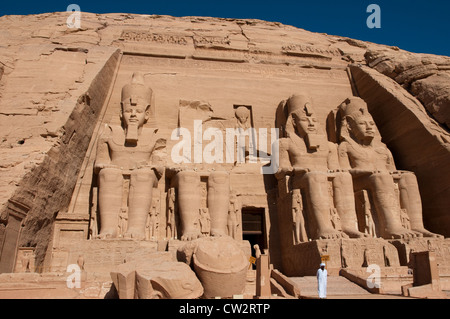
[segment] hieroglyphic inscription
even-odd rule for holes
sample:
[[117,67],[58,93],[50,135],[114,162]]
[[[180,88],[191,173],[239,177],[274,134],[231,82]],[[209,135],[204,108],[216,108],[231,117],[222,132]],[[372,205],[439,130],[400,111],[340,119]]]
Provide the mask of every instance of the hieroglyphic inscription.
[[121,35],[119,39],[125,41],[131,41],[142,42],[140,41],[149,42],[153,42],[163,44],[169,44],[186,45],[190,42],[188,41],[189,37],[180,35],[175,35],[154,33],[146,31],[142,31],[124,30]]
[[289,44],[284,46],[283,45],[282,50],[288,52],[298,52],[314,54],[320,55],[324,55],[341,56],[341,54],[339,50],[334,48],[327,48],[302,44]]
[[210,36],[197,36],[197,35],[193,37],[194,41],[194,45],[197,47],[206,46],[211,46],[209,45],[216,46],[229,46],[230,44],[230,40],[228,36],[224,37]]
[[193,39],[194,45],[198,47],[209,46],[230,46],[230,40],[227,36],[223,37],[211,36],[203,36],[195,35],[191,36],[187,35],[155,33],[149,31],[141,30],[124,30],[118,40],[124,41],[143,42],[152,42],[161,44],[165,44],[188,45],[191,41],[189,40]]

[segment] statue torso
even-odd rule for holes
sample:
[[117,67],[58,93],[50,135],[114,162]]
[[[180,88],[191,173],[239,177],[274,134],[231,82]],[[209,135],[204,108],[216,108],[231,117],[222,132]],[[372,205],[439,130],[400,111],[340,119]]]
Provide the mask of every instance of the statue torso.
[[372,145],[367,146],[363,146],[351,140],[347,140],[347,152],[350,164],[352,168],[366,170],[374,170],[387,171],[391,160],[389,153],[386,147],[378,146],[380,147],[375,147]]
[[329,152],[328,141],[324,139],[324,140],[317,149],[313,150],[309,149],[308,148],[305,141],[297,135],[294,135],[289,138],[289,156],[292,167],[307,168],[313,170],[326,171],[328,168],[328,160]]
[[130,145],[125,143],[125,133],[122,127],[118,126],[110,126],[111,131],[107,141],[111,160],[111,164],[118,166],[125,170],[130,170],[135,169],[140,165],[144,165],[149,164],[150,160],[156,140],[155,135],[155,129],[143,128],[136,145]]

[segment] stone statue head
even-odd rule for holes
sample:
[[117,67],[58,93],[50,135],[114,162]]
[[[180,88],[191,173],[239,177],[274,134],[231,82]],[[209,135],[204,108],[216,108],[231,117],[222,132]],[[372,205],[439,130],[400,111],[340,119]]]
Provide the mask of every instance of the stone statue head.
[[133,74],[131,83],[126,85],[122,88],[121,101],[121,109],[120,116],[124,129],[128,130],[132,132],[136,129],[141,128],[146,123],[149,118],[149,109],[151,104],[152,94],[153,93],[151,89],[145,85],[143,75],[139,73]]
[[151,282],[153,290],[153,294],[152,298],[157,299],[186,299],[195,298],[199,295],[199,291],[204,292],[200,282],[195,275],[186,276],[185,269],[177,269],[174,267],[172,276],[160,276],[153,278]]
[[244,106],[238,106],[235,111],[235,115],[240,124],[245,125],[246,125],[247,122],[250,115],[250,112],[248,108]]
[[350,134],[357,142],[366,144],[370,144],[374,138],[376,134],[376,125],[372,117],[368,111],[367,104],[360,98],[353,97],[344,101],[341,105],[340,110],[343,114],[343,118],[347,124],[347,129]]
[[318,122],[313,108],[311,99],[307,96],[303,95],[293,95],[288,99],[287,104],[288,108],[288,112],[292,117],[293,125],[297,133],[300,137],[304,137],[310,134],[318,134],[320,126]]

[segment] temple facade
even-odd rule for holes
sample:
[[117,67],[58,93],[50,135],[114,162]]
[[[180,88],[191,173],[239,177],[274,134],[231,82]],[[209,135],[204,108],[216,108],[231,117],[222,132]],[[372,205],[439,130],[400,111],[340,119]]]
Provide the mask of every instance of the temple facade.
[[[1,78],[1,114],[18,119],[27,115],[30,128],[46,117],[42,132],[31,131],[30,141],[13,148],[33,146],[42,150],[39,159],[15,175],[18,181],[2,198],[0,238],[0,269],[2,273],[25,272],[52,273],[65,272],[68,265],[77,264],[87,272],[108,274],[114,270],[113,283],[119,282],[123,262],[147,254],[181,254],[190,260],[207,297],[226,292],[215,291],[214,283],[224,279],[212,279],[203,273],[217,271],[228,262],[237,282],[245,280],[243,272],[252,256],[267,256],[270,266],[287,276],[314,276],[320,261],[326,261],[329,275],[347,273],[358,278],[369,265],[377,265],[392,277],[403,278],[413,266],[412,253],[426,251],[435,253],[442,287],[450,287],[450,229],[449,200],[450,134],[448,128],[433,117],[408,86],[387,74],[371,57],[376,53],[394,58],[399,49],[367,43],[354,44],[341,38],[317,34],[265,21],[122,15],[87,15],[79,32],[66,33],[51,26],[64,16],[57,14],[29,22],[40,26],[29,36],[28,57],[33,47],[40,53],[33,75],[38,87],[25,88],[14,83],[27,68],[27,57],[19,56]],[[17,92],[27,93],[43,109],[24,116],[29,111],[6,108]],[[68,65],[70,72],[45,75],[53,66]],[[169,298],[180,292],[167,292],[151,295]],[[203,294],[195,290],[181,296],[196,298]],[[54,91],[60,92],[56,100],[44,98]],[[2,145],[16,137],[6,134]],[[15,153],[2,147],[5,157]],[[52,88],[53,81],[59,81],[57,90]],[[162,259],[155,269],[168,261]]]

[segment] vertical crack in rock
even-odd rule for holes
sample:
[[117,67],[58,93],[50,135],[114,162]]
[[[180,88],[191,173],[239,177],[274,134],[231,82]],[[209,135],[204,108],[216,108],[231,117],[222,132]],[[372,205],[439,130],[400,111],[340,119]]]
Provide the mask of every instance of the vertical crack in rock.
[[246,38],[247,40],[247,49],[250,49],[250,42],[251,42],[250,38],[246,35],[244,30],[242,26],[245,23],[239,22],[241,21],[236,21],[236,23],[239,27],[241,31],[242,36]]

